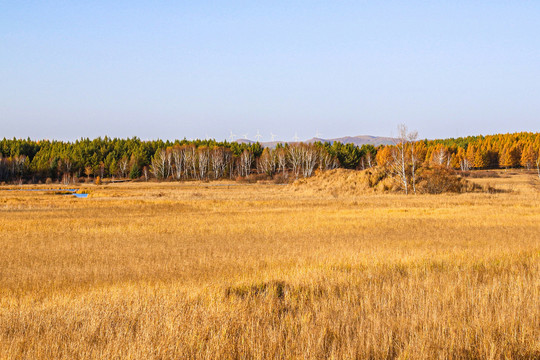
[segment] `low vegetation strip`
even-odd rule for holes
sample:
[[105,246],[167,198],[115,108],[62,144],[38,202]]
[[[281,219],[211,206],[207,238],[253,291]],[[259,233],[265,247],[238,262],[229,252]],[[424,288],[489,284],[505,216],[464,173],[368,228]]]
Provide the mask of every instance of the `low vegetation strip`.
[[274,147],[264,147],[259,143],[244,143],[210,140],[142,141],[138,138],[124,139],[111,138],[83,139],[73,142],[21,139],[0,139],[0,182],[13,183],[48,183],[59,182],[66,184],[94,181],[99,184],[105,177],[112,182],[128,179],[150,180],[194,180],[243,179],[255,177],[271,178],[279,182],[286,182],[291,179],[312,177],[316,170],[323,171],[337,168],[362,170],[376,166],[390,170],[402,183],[403,191],[408,192],[409,184],[414,192],[416,183],[415,174],[418,169],[435,167],[465,171],[476,169],[522,168],[535,170],[540,178],[540,133],[517,133],[438,140],[420,140],[416,132],[408,133],[406,126],[400,126],[396,144],[382,146],[345,144],[339,142],[279,143]]

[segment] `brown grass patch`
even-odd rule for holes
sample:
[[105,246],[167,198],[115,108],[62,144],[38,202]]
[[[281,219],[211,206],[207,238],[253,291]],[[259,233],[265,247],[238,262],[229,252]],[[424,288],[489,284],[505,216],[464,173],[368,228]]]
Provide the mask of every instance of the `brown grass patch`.
[[[513,188],[514,192],[501,194],[471,193],[457,195],[412,196],[347,191],[334,198],[327,190],[310,192],[297,185],[283,186],[218,183],[137,183],[84,186],[92,197],[81,199],[28,192],[0,192],[0,358],[52,359],[105,358],[158,359],[193,358],[466,358],[538,358],[540,354],[540,195],[520,174],[507,178],[490,178],[499,187]],[[323,178],[319,186],[330,186],[331,178]]]

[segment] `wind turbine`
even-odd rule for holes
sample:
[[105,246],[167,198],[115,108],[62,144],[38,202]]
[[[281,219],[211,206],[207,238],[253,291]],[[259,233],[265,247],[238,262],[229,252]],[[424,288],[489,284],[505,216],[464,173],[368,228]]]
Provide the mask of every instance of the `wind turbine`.
[[295,136],[293,138],[294,142],[298,142],[299,141],[299,137],[298,137],[296,132],[295,131]]
[[243,135],[243,139],[246,139],[247,141],[248,137],[248,133],[247,133]]
[[272,133],[271,134],[271,140],[272,142],[275,141],[276,135]]
[[237,136],[238,135],[233,134],[232,130],[231,129],[229,139],[232,143],[234,140]]
[[315,137],[320,139],[322,135],[317,128],[316,132]]
[[259,131],[260,130],[257,130],[257,134],[255,136],[256,141],[259,142],[260,142],[261,138],[262,140],[262,136]]

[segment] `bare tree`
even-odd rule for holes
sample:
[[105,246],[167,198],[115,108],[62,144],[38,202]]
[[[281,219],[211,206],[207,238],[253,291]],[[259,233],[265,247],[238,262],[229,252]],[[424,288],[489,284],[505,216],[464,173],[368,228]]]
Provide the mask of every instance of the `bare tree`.
[[163,179],[165,178],[166,170],[167,155],[165,150],[161,149],[157,150],[151,162],[151,170],[156,178],[159,179]]
[[287,153],[285,149],[281,147],[275,151],[277,159],[278,168],[282,173],[285,178],[286,175],[287,157]]
[[472,165],[468,159],[464,157],[464,158],[461,159],[460,163],[460,167],[462,171],[469,171],[471,166]]
[[197,178],[198,176],[198,159],[197,148],[194,146],[190,146],[189,149],[190,153],[191,152],[190,156],[191,160],[191,169],[193,178]]
[[275,160],[274,151],[266,146],[263,151],[257,162],[257,169],[259,173],[264,173],[268,175],[268,176],[272,176],[274,172],[275,168]]
[[403,123],[398,126],[398,135],[395,141],[395,145],[392,152],[392,159],[391,166],[394,173],[398,176],[406,194],[408,194],[407,162],[406,145],[408,141],[407,127]]
[[22,178],[24,174],[28,167],[28,159],[26,155],[17,155],[9,157],[3,157],[0,152],[0,179],[4,178],[8,179],[18,177],[20,183],[22,182]]
[[173,157],[172,150],[171,148],[167,148],[165,152],[166,166],[165,178],[169,178],[173,173]]
[[195,156],[196,150],[194,145],[190,145],[185,148],[184,149],[183,153],[184,173],[184,177],[188,180],[190,176],[190,172],[192,172],[192,169],[196,168],[195,162],[196,164]]
[[206,178],[208,173],[210,155],[208,147],[204,146],[200,147],[199,147],[197,152],[198,154],[198,163],[199,175],[201,180]]
[[439,147],[433,154],[433,161],[436,165],[443,166],[447,166],[450,157],[448,153],[444,147]]
[[338,162],[337,158],[332,155],[327,151],[323,148],[322,147],[319,151],[319,168],[322,172],[323,171],[334,169],[338,167]]
[[102,162],[104,161],[100,162],[99,166],[100,178],[102,179],[104,178],[105,166],[104,162]]
[[71,173],[72,166],[73,164],[71,158],[68,156],[67,156],[62,159],[65,168],[65,172],[69,174]]
[[228,167],[229,174],[232,178],[234,163],[234,158],[231,150],[224,147],[223,152],[223,156],[222,171],[222,176],[225,176],[225,174]]
[[302,155],[302,151],[299,144],[295,143],[290,145],[288,151],[288,156],[294,175],[297,180],[301,169]]
[[145,166],[143,168],[143,174],[145,178],[145,181],[148,181],[148,168],[149,167]]
[[232,179],[236,177],[237,176],[241,176],[242,173],[241,168],[240,161],[240,157],[235,156],[231,156],[228,167],[229,167],[229,177]]
[[244,150],[240,157],[241,172],[241,176],[247,176],[250,174],[253,161],[253,155],[248,149]]
[[365,158],[368,164],[368,166],[370,169],[373,165],[372,164],[373,160],[373,156],[371,152],[369,151],[368,150],[365,156]]
[[182,177],[184,165],[183,148],[177,145],[177,146],[173,147],[172,151],[172,155],[174,164],[174,177],[179,181]]
[[72,182],[72,178],[69,173],[64,173],[62,177],[62,182],[64,185],[68,185]]
[[300,144],[301,159],[301,163],[302,171],[304,178],[312,175],[318,160],[318,153],[313,145],[307,144]]
[[214,179],[217,179],[222,177],[224,173],[224,163],[225,165],[224,149],[221,147],[214,147],[211,152],[210,157],[211,166],[214,177]]
[[416,131],[409,133],[405,125],[402,124],[398,126],[398,135],[396,138],[394,147],[391,150],[391,160],[389,164],[393,174],[397,176],[406,194],[409,194],[409,184],[412,184],[414,193],[416,193],[416,176],[418,157],[415,145],[418,135]]
[[15,175],[19,178],[19,182],[22,182],[22,178],[25,171],[25,165],[27,162],[27,156],[25,155],[18,155],[13,158],[14,170],[14,175]]
[[120,172],[120,174],[122,178],[126,178],[127,174],[127,170],[129,163],[129,161],[127,157],[125,156],[119,160],[118,165]]
[[416,131],[411,131],[407,136],[408,141],[410,142],[411,156],[411,171],[412,183],[413,191],[416,195],[416,170],[417,156],[415,150],[415,143],[417,140],[418,136],[418,132]]
[[271,159],[270,165],[272,174],[275,174],[278,170],[278,158],[277,149],[270,149]]

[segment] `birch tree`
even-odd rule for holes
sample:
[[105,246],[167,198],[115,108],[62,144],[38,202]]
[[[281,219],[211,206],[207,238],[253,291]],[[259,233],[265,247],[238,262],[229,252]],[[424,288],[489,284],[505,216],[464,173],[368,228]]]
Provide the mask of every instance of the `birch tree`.
[[275,151],[277,159],[277,164],[278,168],[282,173],[284,178],[288,175],[286,173],[287,159],[287,152],[282,146]]
[[318,157],[317,155],[318,153],[313,145],[307,144],[300,144],[301,161],[302,173],[304,178],[312,176],[314,170],[317,163]]
[[[407,127],[403,124],[398,125],[398,135],[391,153],[391,158],[390,165],[393,172],[398,178],[406,194],[409,194],[409,183],[411,183],[413,188],[414,193],[416,193],[416,165],[418,160],[415,151],[415,144],[418,134],[416,131],[409,133]],[[410,150],[410,155],[408,151],[408,150]]]
[[432,162],[437,165],[441,166],[445,166],[447,162],[448,154],[445,148],[444,147],[440,147],[434,151],[432,157]]
[[275,168],[274,161],[274,157],[273,150],[267,147],[263,151],[257,162],[257,169],[259,173],[263,173],[269,176],[272,176]]
[[171,148],[167,148],[165,151],[166,168],[165,177],[165,178],[169,178],[173,173],[173,159],[172,150]]
[[197,148],[198,158],[198,165],[199,175],[201,180],[206,178],[208,173],[209,164],[209,160],[210,156],[208,147],[204,146]]
[[417,160],[418,162],[415,145],[418,137],[418,132],[416,131],[411,131],[407,136],[407,140],[408,140],[410,144],[411,156],[411,176],[413,191],[416,195],[416,170]]
[[143,168],[143,174],[145,178],[145,181],[148,181],[148,168],[149,167],[145,166]]
[[365,157],[368,164],[369,169],[370,168],[373,167],[373,155],[372,153],[368,151],[369,152],[367,152]]
[[224,148],[223,151],[223,157],[222,172],[223,176],[225,176],[227,169],[232,179],[232,176],[234,168],[234,159],[232,151],[230,149]]
[[151,170],[155,177],[160,180],[165,178],[166,168],[166,159],[167,155],[165,150],[163,149],[158,149],[154,155],[151,162]]
[[298,179],[301,168],[302,156],[302,152],[299,144],[291,144],[288,149],[288,156],[291,167],[296,179]]
[[250,151],[246,149],[242,153],[240,157],[241,175],[242,176],[248,176],[251,172],[251,168],[253,161],[253,155]]
[[398,177],[403,188],[404,188],[405,194],[408,194],[407,162],[406,145],[408,141],[407,128],[403,123],[398,126],[398,135],[395,141],[395,145],[392,152],[392,159],[391,166],[394,172]]
[[183,148],[179,146],[175,146],[172,150],[172,154],[174,165],[174,176],[176,180],[180,180],[182,178],[184,166]]
[[224,170],[225,166],[224,149],[221,147],[214,147],[211,152],[210,159],[211,166],[213,175],[215,180],[216,179],[221,178],[224,174]]
[[120,174],[122,178],[126,178],[127,176],[127,170],[129,165],[129,161],[127,157],[125,156],[121,158],[118,163],[118,167],[120,171]]
[[184,175],[187,180],[191,177],[195,177],[197,176],[196,155],[196,149],[194,145],[190,145],[186,147],[185,147],[183,151]]

